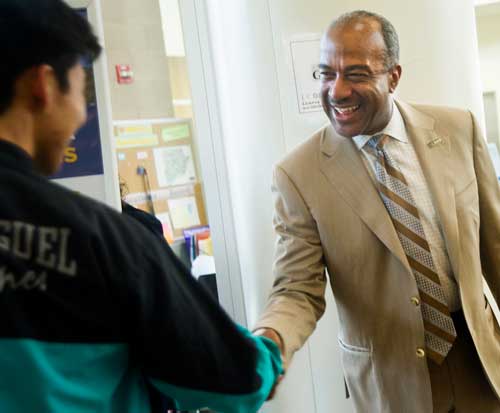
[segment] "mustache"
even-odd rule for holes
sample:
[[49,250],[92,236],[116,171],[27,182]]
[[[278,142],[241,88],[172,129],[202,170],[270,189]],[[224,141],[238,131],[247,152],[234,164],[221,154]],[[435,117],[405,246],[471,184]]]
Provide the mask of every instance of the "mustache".
[[349,98],[335,99],[329,96],[327,100],[329,104],[334,105],[341,105],[349,103],[352,104],[358,104],[360,103],[356,103],[351,99]]

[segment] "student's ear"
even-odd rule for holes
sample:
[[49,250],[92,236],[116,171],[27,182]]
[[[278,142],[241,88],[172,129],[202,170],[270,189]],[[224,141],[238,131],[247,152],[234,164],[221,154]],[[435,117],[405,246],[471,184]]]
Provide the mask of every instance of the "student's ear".
[[29,78],[29,93],[31,94],[33,103],[36,109],[44,111],[52,106],[54,101],[58,86],[57,80],[53,68],[49,65],[44,64],[33,67],[28,74]]

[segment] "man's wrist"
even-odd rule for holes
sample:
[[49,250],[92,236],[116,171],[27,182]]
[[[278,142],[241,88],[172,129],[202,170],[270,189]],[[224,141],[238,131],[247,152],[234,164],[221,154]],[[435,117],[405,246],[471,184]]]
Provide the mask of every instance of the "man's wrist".
[[282,355],[284,352],[284,344],[280,334],[275,330],[271,328],[258,328],[252,333],[256,336],[262,336],[267,338],[273,341],[278,347]]

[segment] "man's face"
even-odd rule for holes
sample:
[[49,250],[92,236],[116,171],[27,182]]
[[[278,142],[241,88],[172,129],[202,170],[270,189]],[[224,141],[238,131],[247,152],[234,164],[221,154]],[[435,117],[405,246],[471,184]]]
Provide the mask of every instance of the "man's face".
[[86,119],[85,76],[85,72],[83,68],[80,64],[75,64],[68,72],[69,89],[64,93],[57,83],[53,83],[50,98],[50,102],[40,119],[37,125],[35,133],[35,145],[34,160],[39,170],[43,173],[49,175],[55,173],[59,168],[63,162],[64,152],[71,138],[74,134],[84,123]]
[[361,20],[349,26],[335,28],[327,33],[322,40],[319,70],[320,77],[322,105],[334,128],[339,135],[350,138],[362,134],[373,134],[383,129],[390,120],[392,113],[392,100],[390,96],[397,86],[401,72],[399,64],[387,70],[384,64],[385,44],[377,23],[369,20]]

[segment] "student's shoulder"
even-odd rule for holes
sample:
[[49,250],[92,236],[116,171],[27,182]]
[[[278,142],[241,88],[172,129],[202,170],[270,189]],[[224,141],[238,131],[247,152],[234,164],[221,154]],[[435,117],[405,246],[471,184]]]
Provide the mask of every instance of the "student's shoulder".
[[124,215],[118,210],[79,192],[66,188],[56,183],[48,182],[46,186],[46,199],[57,200],[57,204],[56,209],[65,222],[72,226],[82,234],[90,235],[94,240],[102,242],[110,246],[114,243],[131,246],[145,242],[150,242],[151,235],[147,229],[140,223],[134,219]]

